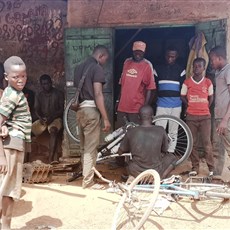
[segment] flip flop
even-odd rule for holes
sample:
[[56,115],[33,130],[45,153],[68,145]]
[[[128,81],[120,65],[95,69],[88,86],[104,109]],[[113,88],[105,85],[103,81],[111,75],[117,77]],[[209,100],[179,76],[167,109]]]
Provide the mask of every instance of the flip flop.
[[96,183],[90,187],[90,189],[97,190],[104,190],[106,187],[105,186],[101,184]]

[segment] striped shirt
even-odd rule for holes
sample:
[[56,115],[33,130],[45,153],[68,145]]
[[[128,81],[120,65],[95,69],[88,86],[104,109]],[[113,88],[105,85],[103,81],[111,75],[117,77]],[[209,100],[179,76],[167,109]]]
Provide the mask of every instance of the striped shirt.
[[157,105],[158,107],[171,108],[181,107],[182,103],[181,99],[180,98],[180,92],[182,84],[185,79],[185,75],[186,73],[184,69],[176,63],[172,65],[164,65],[156,66],[156,72],[157,74],[155,79],[157,84],[157,92],[158,96]]
[[6,125],[9,131],[9,135],[23,139],[27,142],[31,142],[31,129],[32,121],[27,100],[22,91],[18,91],[13,88],[9,86],[4,90],[0,103],[0,114],[6,117],[7,118],[6,123]]

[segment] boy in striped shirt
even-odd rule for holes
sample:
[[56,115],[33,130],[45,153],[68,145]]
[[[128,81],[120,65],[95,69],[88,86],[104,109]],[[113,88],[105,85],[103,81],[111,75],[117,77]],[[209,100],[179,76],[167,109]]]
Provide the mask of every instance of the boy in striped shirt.
[[0,103],[0,120],[2,141],[0,141],[1,145],[3,142],[3,149],[0,148],[0,171],[1,175],[0,182],[1,209],[2,229],[10,229],[14,200],[20,198],[22,182],[22,174],[24,155],[25,142],[31,142],[31,117],[26,97],[22,91],[26,83],[27,79],[26,68],[25,64],[21,58],[16,56],[11,56],[4,62],[5,78],[8,82],[8,86],[4,91]]

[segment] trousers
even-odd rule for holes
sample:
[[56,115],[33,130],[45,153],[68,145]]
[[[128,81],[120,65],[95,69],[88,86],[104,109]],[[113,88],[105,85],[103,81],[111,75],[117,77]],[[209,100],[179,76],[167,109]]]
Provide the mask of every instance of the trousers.
[[201,115],[203,116],[195,115],[187,115],[186,120],[186,122],[191,131],[193,138],[193,148],[190,157],[192,163],[192,167],[196,170],[199,171],[199,163],[200,159],[199,152],[199,134],[201,136],[204,152],[204,157],[208,166],[210,172],[214,170],[214,161],[212,149],[211,136],[211,116],[209,115]]
[[[168,133],[170,137],[172,140],[170,143],[168,151],[169,152],[173,153],[175,150],[177,143],[178,128],[178,124],[174,122],[170,122],[169,120],[168,129]],[[158,107],[157,106],[156,116],[161,115],[171,115],[180,118],[181,110],[182,110],[181,107],[170,108]],[[161,121],[156,122],[156,125],[162,126],[165,130],[167,125],[167,120],[163,120]]]
[[101,123],[100,114],[97,108],[93,107],[85,107],[79,109],[76,114],[79,130],[80,145],[81,159],[83,171],[83,176],[82,187],[84,188],[93,183],[94,176],[94,172],[92,168],[96,166],[97,152],[98,154],[97,149],[99,144],[100,138],[100,129]]
[[229,159],[230,155],[230,121],[228,122],[228,126],[224,133],[225,134],[219,135],[217,134],[216,129],[220,123],[221,121],[221,119],[215,119],[215,125],[213,131],[213,140],[212,138],[214,154],[215,166],[215,172],[217,175],[221,175],[223,170],[226,158],[225,155],[225,151],[227,152],[227,156]]

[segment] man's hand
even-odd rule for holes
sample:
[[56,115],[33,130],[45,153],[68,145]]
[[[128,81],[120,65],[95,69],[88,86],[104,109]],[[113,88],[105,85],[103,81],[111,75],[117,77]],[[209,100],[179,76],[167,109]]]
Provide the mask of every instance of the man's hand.
[[228,120],[224,119],[222,119],[219,125],[216,130],[218,135],[220,135],[224,134],[226,127],[227,129],[228,124]]
[[39,120],[42,125],[45,125],[47,121],[47,118],[45,117],[40,117]]
[[47,125],[51,124],[54,120],[54,117],[52,116],[48,116],[50,117],[47,117],[46,123]]
[[6,174],[7,172],[7,164],[5,156],[1,155],[0,158],[0,174]]
[[109,121],[110,120],[105,119],[104,122],[104,126],[103,130],[102,128],[103,132],[108,132],[110,130],[111,126],[111,125]]
[[1,132],[0,136],[4,138],[8,136],[9,132],[7,126],[5,125],[4,124],[1,128]]

